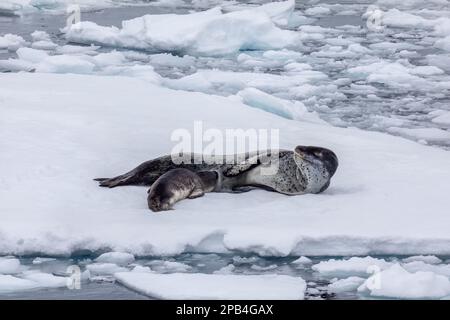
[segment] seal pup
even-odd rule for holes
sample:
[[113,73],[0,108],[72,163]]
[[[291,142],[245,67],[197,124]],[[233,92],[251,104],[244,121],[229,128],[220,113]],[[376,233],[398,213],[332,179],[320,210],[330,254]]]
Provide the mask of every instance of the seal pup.
[[148,192],[148,198],[147,198],[149,209],[155,212],[166,210],[170,210],[175,203],[187,198],[192,199],[203,196],[206,192],[210,192],[215,189],[218,178],[218,174],[214,171],[202,171],[196,173],[186,169],[180,168],[173,169],[165,173],[154,182]]
[[[203,155],[191,153],[187,155],[193,161],[187,163],[175,164],[169,154],[143,163],[131,171],[113,178],[98,178],[100,186],[111,188],[126,185],[145,185],[150,186],[163,174],[173,169],[182,168],[195,172],[206,171],[215,171],[219,174],[215,192],[238,192],[247,191],[251,188],[261,188],[289,195],[296,195],[308,193],[321,193],[330,186],[330,180],[337,170],[338,164],[338,158],[334,152],[325,148],[313,146],[303,146],[299,145],[293,150],[268,150],[261,152],[253,152],[233,155],[235,160],[231,165],[226,160],[228,156],[224,155],[222,161],[211,162],[205,161]],[[274,174],[265,174],[263,169],[275,164],[278,169]]]

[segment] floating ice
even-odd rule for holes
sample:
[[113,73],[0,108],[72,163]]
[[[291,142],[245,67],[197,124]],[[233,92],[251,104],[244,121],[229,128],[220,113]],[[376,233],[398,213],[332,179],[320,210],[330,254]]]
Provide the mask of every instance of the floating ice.
[[[182,15],[172,14],[149,15],[122,22],[122,28],[100,26],[89,21],[81,22],[66,30],[66,37],[69,41],[90,44],[100,44],[109,46],[142,49],[153,51],[184,52],[193,55],[204,55],[211,56],[228,54],[242,50],[275,49],[298,44],[298,38],[295,32],[280,29],[274,25],[271,19],[263,10],[246,10],[227,13],[222,13],[220,8],[214,8],[206,11]],[[276,20],[280,21],[282,15],[276,15]],[[285,6],[281,2],[279,6]]]
[[367,276],[370,271],[370,267],[374,266],[379,268],[384,269],[391,265],[391,263],[387,262],[383,259],[374,258],[369,256],[365,257],[353,257],[349,259],[345,260],[339,260],[331,259],[327,261],[322,261],[312,266],[312,269],[326,276],[339,276],[339,277],[355,275]]
[[161,299],[241,299],[245,300],[256,299],[268,300],[273,299],[303,299],[306,286],[305,281],[299,277],[293,277],[282,275],[234,275],[212,274],[188,274],[182,273],[164,274],[142,273],[133,272],[129,273],[115,273],[116,280],[130,288],[148,296]]
[[151,268],[153,270],[160,273],[164,273],[171,272],[169,273],[180,272],[186,272],[190,270],[192,268],[188,265],[180,262],[175,261],[161,260],[155,260],[153,261],[152,261],[148,264]]
[[0,274],[14,274],[19,273],[22,271],[22,267],[20,262],[17,258],[0,257]]
[[134,262],[135,259],[133,255],[129,253],[121,252],[108,252],[101,255],[95,259],[96,262],[103,263],[112,263],[116,264],[120,266],[126,266],[133,262]]
[[363,284],[358,288],[359,292],[367,293],[372,296],[398,298],[420,299],[421,298],[441,298],[450,295],[450,282],[447,277],[429,272],[420,271],[412,273],[408,272],[398,264],[396,264],[381,272],[372,276]]
[[15,51],[21,47],[25,46],[28,43],[20,36],[11,34],[7,34],[3,36],[0,36],[0,49],[7,49],[10,51]]
[[[4,215],[0,230],[2,237],[0,252],[18,254],[67,255],[76,250],[103,250],[107,247],[114,251],[128,252],[137,255],[170,255],[202,248],[202,252],[236,251],[274,256],[392,254],[450,254],[449,226],[447,216],[450,198],[446,195],[450,181],[448,151],[421,145],[412,141],[382,133],[285,119],[257,110],[230,98],[163,88],[142,80],[119,76],[98,76],[21,73],[0,75],[0,113],[9,115],[1,118],[0,141],[3,150],[0,154],[2,187],[0,191],[0,211]],[[297,144],[318,145],[333,149],[339,157],[340,166],[328,189],[322,194],[291,197],[259,190],[242,194],[210,193],[201,199],[181,201],[176,210],[164,215],[151,214],[146,205],[146,188],[126,187],[109,190],[99,188],[91,178],[114,175],[126,171],[146,160],[170,152],[173,145],[170,139],[173,128],[192,128],[194,121],[202,118],[206,128],[227,129],[271,128],[280,130],[280,148],[292,149]],[[368,263],[384,263],[360,258],[359,267],[329,266],[322,264],[323,270],[332,272],[341,269],[351,276],[354,269],[364,274]],[[19,201],[26,192],[28,201]],[[157,137],[158,143],[148,143]],[[378,174],[381,165],[384,175]],[[107,228],[97,227],[107,224]]]
[[309,122],[326,124],[325,122],[319,118],[316,113],[310,113],[302,103],[298,101],[294,102],[277,98],[254,88],[248,88],[237,93],[237,96],[241,98],[244,103],[252,107],[256,108],[290,119],[309,121]]
[[351,291],[356,291],[360,285],[364,283],[366,279],[360,277],[352,276],[350,277],[333,281],[332,283],[328,285],[329,292],[330,291],[334,293],[339,293]]
[[121,272],[128,271],[128,269],[121,267],[114,263],[94,263],[86,266],[86,268],[91,274],[98,275],[112,275],[117,272]]
[[291,262],[293,264],[300,264],[298,265],[308,264],[312,263],[312,260],[304,256],[302,256],[297,259]]
[[417,261],[421,261],[428,264],[437,264],[442,263],[442,260],[435,256],[431,255],[420,255],[416,256],[412,256],[407,258],[404,258],[402,261],[406,263]]
[[0,293],[5,293],[19,291],[29,290],[38,288],[40,286],[35,282],[30,280],[18,278],[10,275],[4,275],[0,274]]

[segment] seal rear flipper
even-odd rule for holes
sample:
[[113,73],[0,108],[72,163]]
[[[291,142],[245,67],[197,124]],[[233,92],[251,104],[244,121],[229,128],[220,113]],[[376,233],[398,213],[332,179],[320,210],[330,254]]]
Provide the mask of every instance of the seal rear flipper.
[[187,198],[189,199],[193,199],[204,196],[205,193],[204,192],[201,188],[196,188],[196,190],[195,188]]
[[133,181],[134,176],[129,174],[125,174],[112,178],[98,178],[94,179],[94,180],[99,182],[99,186],[112,188],[118,186],[124,185],[133,184],[132,179]]

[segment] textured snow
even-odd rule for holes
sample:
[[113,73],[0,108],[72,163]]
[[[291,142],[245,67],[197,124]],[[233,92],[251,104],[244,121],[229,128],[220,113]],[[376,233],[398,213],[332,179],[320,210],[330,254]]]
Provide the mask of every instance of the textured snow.
[[[203,251],[222,252],[238,250],[266,255],[324,255],[409,254],[449,254],[448,184],[450,156],[447,151],[432,148],[386,134],[285,119],[248,106],[230,98],[172,90],[156,86],[142,80],[123,77],[41,74],[1,74],[0,117],[1,172],[0,209],[2,213],[0,252],[19,254],[38,252],[42,254],[68,254],[76,250],[111,250],[143,255],[171,255],[199,248]],[[281,147],[290,149],[298,144],[319,145],[333,149],[340,159],[340,166],[328,190],[324,194],[289,197],[260,190],[242,194],[225,194],[211,193],[200,199],[183,201],[176,205],[176,210],[159,215],[152,214],[146,206],[146,188],[124,187],[110,190],[99,188],[92,178],[113,175],[127,171],[143,161],[170,152],[173,145],[170,141],[171,131],[177,128],[192,128],[194,121],[202,118],[206,128],[279,128]],[[343,268],[364,273],[367,262],[361,261],[359,267]]]
[[186,274],[182,273],[160,274],[132,272],[133,273],[119,273],[115,274],[116,279],[125,286],[149,296],[164,299],[242,299],[246,300],[257,299],[272,299],[276,300],[281,299],[303,299],[306,286],[305,281],[299,277],[293,277],[282,275],[234,275],[212,274]]

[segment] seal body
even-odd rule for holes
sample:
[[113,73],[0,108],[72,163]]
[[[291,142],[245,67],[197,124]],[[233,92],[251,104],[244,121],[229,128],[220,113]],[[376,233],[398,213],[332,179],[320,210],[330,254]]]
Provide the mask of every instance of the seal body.
[[218,174],[213,171],[200,172],[196,173],[186,169],[178,168],[169,171],[160,176],[152,185],[148,192],[148,208],[155,212],[165,210],[170,210],[175,203],[187,198],[191,199],[203,196],[207,192],[215,190]]
[[[297,146],[293,151],[287,150],[268,150],[261,152],[253,152],[233,155],[234,159],[231,164],[228,156],[215,157],[215,162],[210,161],[200,154],[188,154],[189,161],[179,164],[175,164],[170,155],[165,156],[145,162],[129,172],[113,178],[99,178],[100,186],[111,188],[124,185],[151,185],[161,176],[174,169],[187,169],[196,173],[207,171],[217,173],[217,179],[215,187],[212,191],[217,192],[238,192],[247,191],[253,188],[261,188],[289,195],[296,195],[308,193],[320,193],[327,189],[330,184],[330,180],[338,168],[338,159],[334,152],[326,148],[310,146]],[[277,170],[269,170],[271,167]]]

